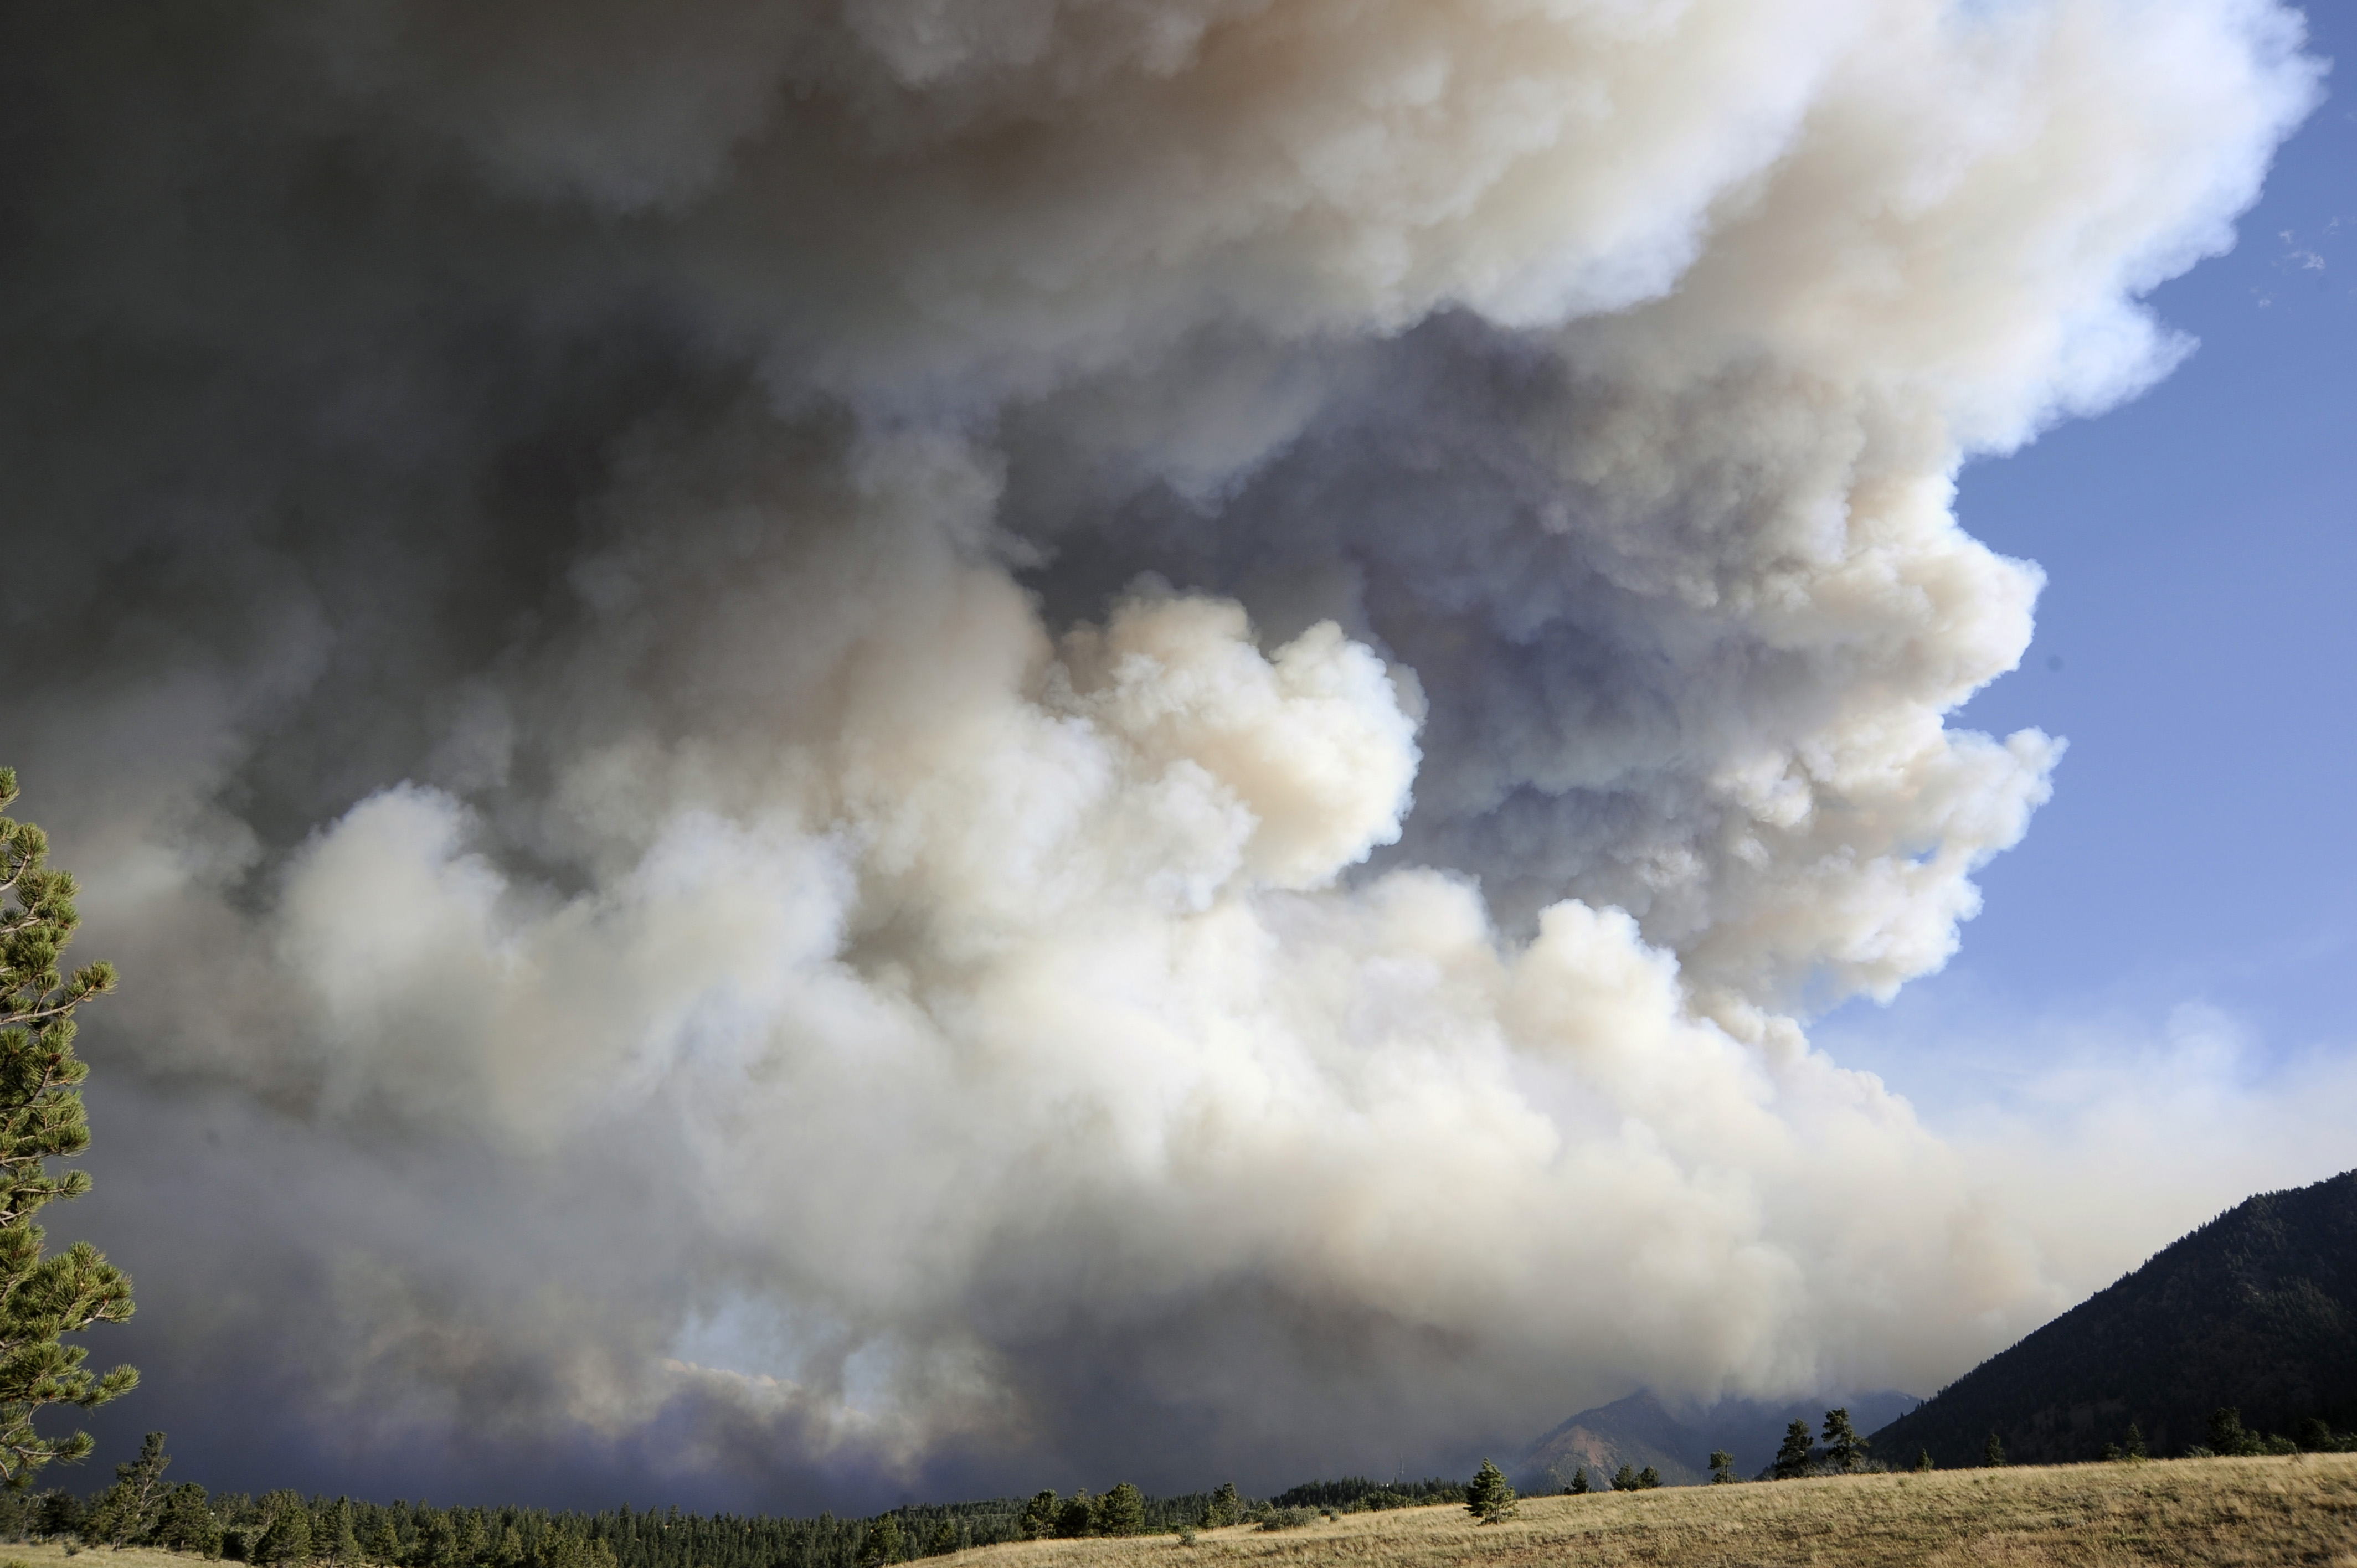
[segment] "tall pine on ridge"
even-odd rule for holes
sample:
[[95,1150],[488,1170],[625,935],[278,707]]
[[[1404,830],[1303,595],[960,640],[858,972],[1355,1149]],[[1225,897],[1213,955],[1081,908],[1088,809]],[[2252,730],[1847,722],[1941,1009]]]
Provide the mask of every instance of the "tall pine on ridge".
[[1805,1477],[1809,1474],[1812,1461],[1813,1439],[1807,1422],[1795,1418],[1788,1426],[1785,1436],[1773,1462],[1772,1477],[1778,1480]]
[[[45,1161],[81,1154],[90,1142],[80,1087],[88,1067],[73,1055],[76,1008],[115,984],[113,968],[102,962],[62,973],[57,962],[78,924],[73,877],[46,865],[47,838],[38,827],[0,817],[0,1482],[18,1487],[50,1460],[81,1458],[93,1444],[86,1432],[51,1440],[35,1431],[34,1415],[53,1404],[93,1409],[136,1386],[136,1370],[122,1365],[96,1378],[82,1367],[87,1349],[59,1340],[100,1322],[121,1323],[133,1315],[131,1281],[85,1241],[54,1256],[44,1256],[45,1231],[32,1219],[50,1200],[79,1196],[90,1188],[87,1172],[49,1173]],[[15,770],[0,767],[0,811],[18,794]]]
[[1846,1406],[1827,1411],[1824,1421],[1823,1436],[1833,1462],[1842,1474],[1854,1474],[1861,1468],[1868,1447],[1867,1441],[1857,1433]]

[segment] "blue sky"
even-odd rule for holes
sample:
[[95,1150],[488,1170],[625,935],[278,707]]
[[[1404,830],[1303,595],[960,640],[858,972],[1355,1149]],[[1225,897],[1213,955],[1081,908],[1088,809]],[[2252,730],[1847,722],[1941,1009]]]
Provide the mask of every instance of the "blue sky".
[[[1841,1060],[1873,1067],[1936,1122],[1966,1120],[2040,1078],[2065,1037],[2133,1063],[2141,1048],[2189,1029],[2232,1037],[2233,1081],[2255,1091],[2294,1068],[2357,1058],[2349,977],[2357,972],[2357,847],[2347,824],[2357,752],[2357,109],[2345,63],[2328,84],[2330,95],[2283,151],[2234,250],[2158,290],[2152,303],[2200,348],[2169,380],[2127,407],[2054,429],[2019,454],[1973,463],[1963,475],[1958,510],[1966,529],[2006,553],[2039,561],[2050,575],[2029,657],[1964,710],[1962,722],[1999,734],[2033,725],[2070,740],[2053,796],[2023,843],[1983,873],[1986,907],[1945,972],[1913,983],[1890,1008],[1856,1002],[1823,1022],[1818,1037]],[[2346,11],[2311,10],[2316,51],[2348,62],[2357,24]],[[2283,1180],[2323,1177],[2334,1163],[2329,1146],[2284,1150]]]

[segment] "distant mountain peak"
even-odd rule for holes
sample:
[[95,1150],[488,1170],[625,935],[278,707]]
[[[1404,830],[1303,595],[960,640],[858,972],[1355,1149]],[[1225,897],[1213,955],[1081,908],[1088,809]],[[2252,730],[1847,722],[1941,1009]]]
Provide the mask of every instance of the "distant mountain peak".
[[1729,1396],[1690,1417],[1680,1417],[1650,1389],[1641,1389],[1619,1400],[1576,1413],[1534,1443],[1520,1458],[1517,1485],[1529,1492],[1559,1492],[1577,1468],[1586,1468],[1592,1485],[1603,1486],[1623,1463],[1637,1470],[1652,1465],[1668,1485],[1706,1483],[1710,1452],[1723,1448],[1735,1456],[1738,1475],[1749,1475],[1768,1465],[1791,1420],[1808,1420],[1813,1432],[1826,1409],[1844,1404],[1859,1428],[1878,1425],[1921,1402],[1916,1397],[1889,1390],[1772,1403]]

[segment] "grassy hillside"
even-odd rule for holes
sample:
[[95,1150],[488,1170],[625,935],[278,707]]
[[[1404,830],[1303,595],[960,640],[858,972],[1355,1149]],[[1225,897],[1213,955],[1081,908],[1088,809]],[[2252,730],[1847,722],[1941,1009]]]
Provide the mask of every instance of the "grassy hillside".
[[2341,1431],[2357,1424],[2357,1171],[2303,1188],[2256,1196],[2169,1246],[2135,1272],[1969,1372],[1920,1408],[1871,1435],[1876,1455],[1903,1465],[1926,1447],[1942,1466],[1975,1463],[1993,1428],[2017,1463],[2091,1460],[2134,1421],[2156,1454],[2172,1454],[2206,1440],[2208,1416],[2217,1407],[2236,1407],[2253,1430],[2289,1435],[2302,1417],[2321,1417]]
[[1452,1507],[1343,1516],[1278,1534],[1243,1528],[1203,1533],[1190,1547],[1168,1537],[1033,1542],[977,1549],[959,1556],[967,1568],[1449,1568],[1566,1563],[1684,1568],[1731,1568],[1815,1563],[1861,1568],[1972,1563],[2118,1568],[2130,1564],[2357,1563],[2357,1455],[2335,1455],[1872,1476],[1525,1500],[1519,1519],[1483,1528]]
[[[1609,1568],[1745,1568],[1818,1563],[1849,1568],[1960,1568],[1964,1564],[2048,1568],[2279,1563],[2357,1568],[2357,1454],[1879,1475],[1523,1500],[1519,1519],[1483,1528],[1456,1506],[1342,1515],[1280,1533],[1243,1527],[1202,1533],[1189,1545],[1172,1536],[1031,1541],[972,1549],[954,1555],[962,1568],[1498,1568],[1574,1563]],[[203,1560],[151,1550],[79,1549],[46,1541],[0,1547],[0,1568],[14,1561],[39,1568],[198,1567]]]

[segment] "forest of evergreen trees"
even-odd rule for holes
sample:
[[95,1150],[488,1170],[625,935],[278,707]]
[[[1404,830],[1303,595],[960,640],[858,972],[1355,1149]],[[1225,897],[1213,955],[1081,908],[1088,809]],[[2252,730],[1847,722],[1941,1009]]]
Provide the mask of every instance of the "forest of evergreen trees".
[[440,1508],[398,1499],[389,1505],[290,1492],[210,1494],[196,1484],[165,1485],[162,1434],[152,1434],[137,1459],[118,1466],[116,1483],[87,1500],[64,1490],[0,1492],[0,1539],[72,1537],[90,1544],[149,1545],[263,1566],[317,1563],[378,1568],[871,1568],[1012,1540],[1049,1536],[1166,1533],[1318,1510],[1351,1511],[1464,1501],[1465,1484],[1439,1478],[1381,1483],[1361,1477],[1307,1483],[1269,1499],[1244,1498],[1234,1489],[1148,1498],[1125,1481],[1093,1498],[1088,1491],[946,1504],[910,1504],[869,1518],[683,1514],[679,1509],[576,1513],[511,1507]]

